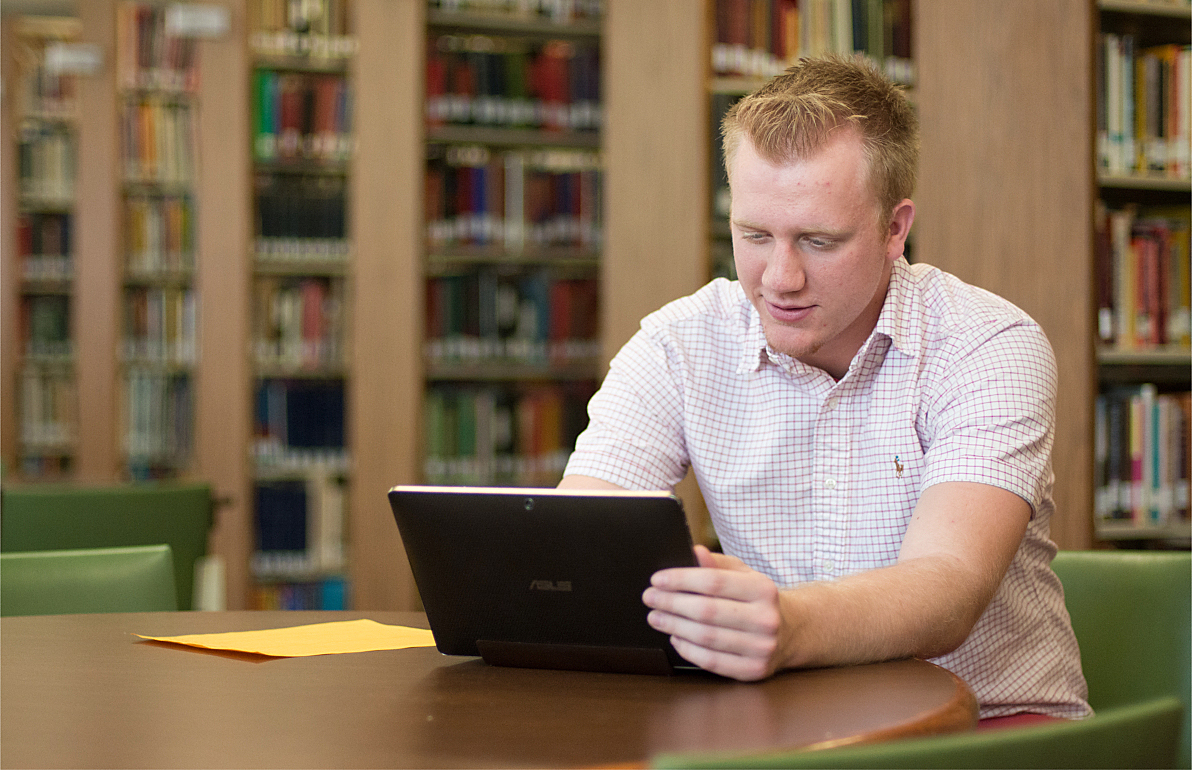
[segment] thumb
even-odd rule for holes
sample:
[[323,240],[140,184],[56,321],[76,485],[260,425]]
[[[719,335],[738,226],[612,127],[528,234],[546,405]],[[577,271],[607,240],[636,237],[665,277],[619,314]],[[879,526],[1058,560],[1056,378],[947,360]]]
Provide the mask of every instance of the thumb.
[[706,568],[714,568],[741,571],[750,571],[749,567],[736,557],[720,553],[714,553],[705,546],[701,545],[695,545],[694,550],[698,566]]

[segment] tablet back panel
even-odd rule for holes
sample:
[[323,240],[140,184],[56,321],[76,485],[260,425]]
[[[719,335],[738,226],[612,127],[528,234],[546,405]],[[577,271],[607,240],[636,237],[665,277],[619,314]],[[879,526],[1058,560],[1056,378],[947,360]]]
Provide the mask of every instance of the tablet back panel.
[[445,654],[481,655],[492,664],[665,673],[684,662],[672,649],[666,636],[649,627],[641,596],[655,570],[695,564],[691,541],[680,501],[669,493],[587,492],[517,488],[395,487],[388,495],[438,649]]

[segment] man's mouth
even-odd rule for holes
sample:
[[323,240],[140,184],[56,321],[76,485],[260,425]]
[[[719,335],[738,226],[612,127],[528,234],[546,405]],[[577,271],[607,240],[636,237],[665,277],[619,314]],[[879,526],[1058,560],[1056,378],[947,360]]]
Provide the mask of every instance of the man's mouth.
[[814,305],[779,305],[766,301],[765,303],[768,312],[773,319],[781,323],[796,323],[807,317],[814,307]]

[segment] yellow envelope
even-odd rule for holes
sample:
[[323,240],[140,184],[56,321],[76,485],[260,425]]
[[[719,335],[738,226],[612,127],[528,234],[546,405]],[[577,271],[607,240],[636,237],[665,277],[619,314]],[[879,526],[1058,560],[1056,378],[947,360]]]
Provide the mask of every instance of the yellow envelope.
[[216,650],[227,650],[252,653],[278,657],[294,657],[434,646],[435,642],[430,630],[381,624],[367,619],[360,619],[255,631],[202,634],[167,637],[136,635],[144,639]]

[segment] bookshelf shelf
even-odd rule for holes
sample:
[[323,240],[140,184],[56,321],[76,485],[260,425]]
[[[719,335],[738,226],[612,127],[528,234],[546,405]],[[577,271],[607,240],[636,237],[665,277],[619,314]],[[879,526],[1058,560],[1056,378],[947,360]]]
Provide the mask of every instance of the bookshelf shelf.
[[258,276],[330,276],[343,277],[349,272],[348,257],[341,260],[298,259],[280,259],[262,258],[258,256],[254,263],[253,270]]
[[255,55],[256,67],[263,69],[326,74],[347,74],[351,60],[350,54],[337,57],[299,56],[280,55],[256,50]]
[[1097,0],[1097,6],[1102,12],[1161,17],[1175,19],[1192,19],[1192,5],[1185,2],[1173,2],[1169,0]]
[[427,361],[427,380],[434,382],[540,382],[567,381],[589,381],[599,379],[599,362],[594,359],[572,362],[565,364],[540,364],[502,361],[498,360],[478,362],[473,364],[439,362],[432,360]]
[[594,250],[557,248],[545,248],[510,251],[497,247],[459,247],[448,252],[427,254],[426,272],[428,276],[439,276],[455,274],[466,268],[481,265],[501,266],[511,269],[528,266],[547,266],[578,273],[591,273],[597,270],[600,264],[600,253]]
[[1134,350],[1125,350],[1113,348],[1099,348],[1097,354],[1098,363],[1105,366],[1143,365],[1186,366],[1192,366],[1192,350],[1186,347],[1176,346],[1168,346],[1163,348]]
[[598,19],[576,19],[556,20],[513,13],[480,13],[468,11],[449,11],[429,9],[427,13],[427,25],[443,30],[454,30],[534,37],[591,40],[599,38],[603,27]]
[[262,160],[258,159],[255,163],[255,169],[258,173],[267,174],[280,174],[300,176],[320,176],[341,177],[349,174],[349,164],[343,160],[325,160],[305,159],[283,160]]
[[1111,540],[1171,540],[1188,541],[1192,536],[1192,525],[1187,522],[1182,522],[1166,526],[1136,526],[1132,523],[1102,522],[1099,527],[1098,534],[1102,539]]
[[600,147],[600,137],[598,133],[587,131],[556,131],[494,127],[449,125],[450,126],[432,126],[427,129],[427,139],[429,143],[448,144],[472,144],[496,147],[519,147],[538,148],[551,147],[596,149]]
[[1150,190],[1186,193],[1192,191],[1192,179],[1187,177],[1179,178],[1164,176],[1157,174],[1111,174],[1098,172],[1098,185],[1103,188],[1116,188],[1128,190]]

